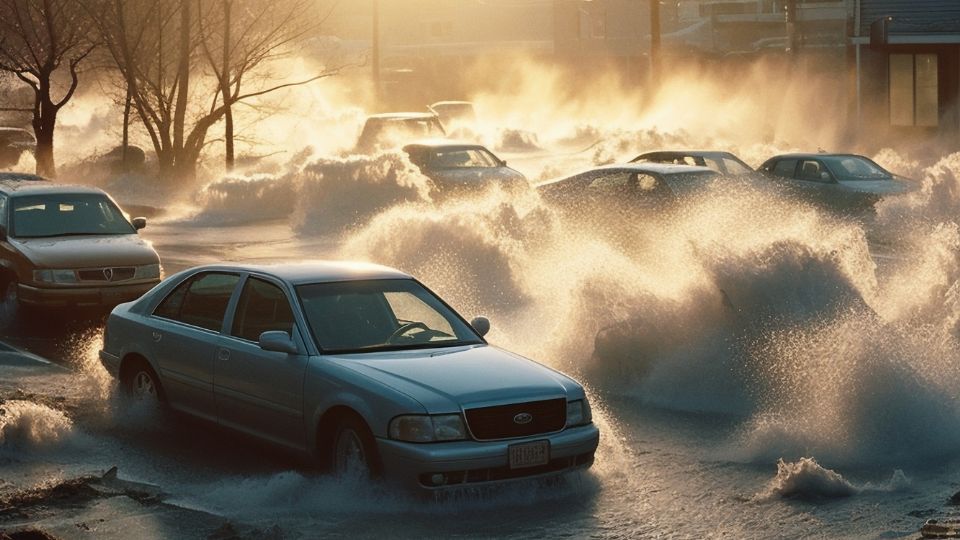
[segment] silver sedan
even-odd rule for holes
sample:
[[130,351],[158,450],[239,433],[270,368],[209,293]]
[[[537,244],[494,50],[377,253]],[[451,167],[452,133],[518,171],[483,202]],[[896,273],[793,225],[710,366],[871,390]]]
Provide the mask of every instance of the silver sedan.
[[170,277],[137,301],[117,306],[108,319],[100,359],[131,394],[310,455],[338,474],[358,471],[407,486],[434,489],[551,475],[592,466],[599,438],[582,385],[561,373],[485,343],[489,322],[481,317],[469,323],[414,278],[390,268],[358,263],[316,262],[270,266],[226,265],[197,267]]

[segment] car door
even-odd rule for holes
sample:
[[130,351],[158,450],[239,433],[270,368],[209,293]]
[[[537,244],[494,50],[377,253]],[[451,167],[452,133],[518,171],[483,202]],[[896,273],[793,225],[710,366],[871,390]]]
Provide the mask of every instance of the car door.
[[300,332],[295,320],[289,299],[280,283],[267,278],[250,275],[246,279],[230,320],[229,336],[218,349],[214,383],[214,391],[220,423],[282,444],[301,449],[306,445],[303,417],[303,392],[304,376],[308,358],[305,354],[293,354],[262,350],[259,345],[259,336],[266,331],[282,331],[290,335],[301,351],[305,350]]
[[171,292],[154,310],[151,325],[152,348],[166,395],[171,406],[211,420],[217,419],[213,387],[216,354],[223,340],[221,333],[226,312],[240,280],[240,274],[227,272],[202,272],[191,277]]

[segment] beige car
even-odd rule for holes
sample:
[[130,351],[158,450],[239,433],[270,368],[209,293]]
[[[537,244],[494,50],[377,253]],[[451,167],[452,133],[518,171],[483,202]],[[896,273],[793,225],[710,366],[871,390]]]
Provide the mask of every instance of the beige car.
[[4,300],[14,297],[19,304],[42,307],[71,306],[112,306],[138,298],[160,281],[161,269],[158,253],[136,232],[146,226],[145,217],[128,220],[107,193],[95,188],[32,180],[12,180],[0,178],[0,291]]

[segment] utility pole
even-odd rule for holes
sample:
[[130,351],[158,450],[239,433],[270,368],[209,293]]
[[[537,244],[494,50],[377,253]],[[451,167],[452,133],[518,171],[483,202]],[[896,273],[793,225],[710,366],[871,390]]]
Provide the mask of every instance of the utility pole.
[[797,11],[797,0],[787,0],[785,6],[786,33],[787,39],[787,52],[795,57],[799,51],[796,23]]
[[650,18],[650,66],[650,81],[655,84],[659,79],[660,75],[661,33],[660,0],[649,0]]
[[373,0],[373,21],[372,30],[373,34],[372,41],[372,74],[376,107],[379,108],[382,98],[380,58],[380,51],[381,47],[380,38],[380,0]]

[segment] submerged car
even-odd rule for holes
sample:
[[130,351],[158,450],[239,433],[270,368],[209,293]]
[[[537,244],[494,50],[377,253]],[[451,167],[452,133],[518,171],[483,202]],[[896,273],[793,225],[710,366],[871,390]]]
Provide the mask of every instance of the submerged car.
[[729,152],[717,151],[656,151],[642,154],[629,161],[632,163],[645,162],[687,165],[707,167],[723,175],[749,175],[755,172],[751,167],[735,155]]
[[468,101],[442,101],[434,103],[427,107],[430,111],[437,115],[446,132],[451,133],[475,134],[477,131],[477,116],[473,103]]
[[541,197],[548,202],[564,207],[587,211],[602,210],[617,207],[630,211],[645,209],[662,209],[673,204],[676,200],[701,189],[719,176],[717,172],[705,167],[652,163],[631,163],[626,164],[602,166],[564,178],[540,184],[536,188]]
[[160,262],[156,251],[137,234],[146,224],[146,218],[128,219],[112,199],[104,191],[91,187],[67,185],[29,179],[0,179],[0,291],[4,300],[14,295],[18,304],[44,307],[67,306],[113,306],[136,298],[159,283],[161,274]]
[[599,437],[583,387],[567,376],[535,362],[487,344],[483,337],[490,325],[483,317],[468,323],[426,287],[407,274],[377,265],[336,262],[310,262],[278,265],[214,265],[190,269],[173,276],[135,302],[116,306],[106,323],[101,361],[131,394],[307,454],[340,475],[358,471],[410,487],[433,489],[558,474],[591,466]]
[[355,147],[355,153],[367,154],[398,147],[412,140],[428,138],[438,138],[446,136],[446,132],[438,117],[431,113],[409,112],[405,113],[388,113],[373,115],[367,118]]
[[33,153],[36,148],[36,140],[33,134],[29,131],[24,129],[11,127],[0,127],[0,167],[4,167],[17,164],[23,153]]
[[481,145],[440,140],[441,141],[423,141],[408,145],[403,148],[413,163],[443,192],[469,191],[494,184],[510,189],[515,188],[526,189],[530,186],[523,174],[507,166],[506,162]]
[[859,212],[871,210],[876,202],[887,196],[901,194],[915,189],[915,185],[895,175],[868,158],[853,154],[795,153],[776,156],[768,159],[758,170],[792,194],[803,200],[837,210]]

